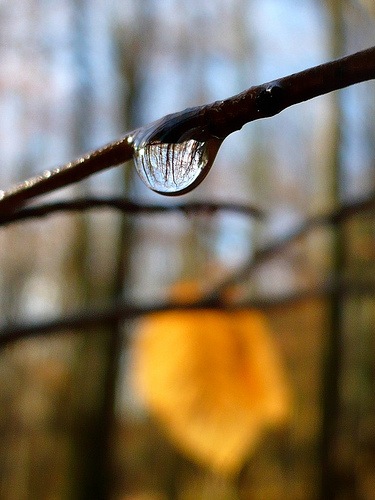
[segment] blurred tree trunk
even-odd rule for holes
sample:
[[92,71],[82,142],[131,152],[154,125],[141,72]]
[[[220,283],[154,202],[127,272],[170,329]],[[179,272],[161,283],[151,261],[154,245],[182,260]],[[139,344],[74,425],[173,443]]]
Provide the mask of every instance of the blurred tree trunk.
[[[113,467],[112,444],[115,399],[119,360],[122,348],[122,342],[124,331],[122,322],[116,322],[102,328],[93,328],[83,334],[76,360],[75,373],[75,393],[72,410],[73,428],[73,458],[71,470],[72,479],[71,498],[90,500],[94,498],[100,500],[112,497],[112,475]],[[95,216],[80,215],[77,219],[78,226],[75,250],[74,266],[77,279],[76,285],[81,291],[82,302],[87,305],[95,303],[113,303],[123,298],[124,287],[128,281],[129,262],[132,248],[132,223],[129,218],[123,215],[116,219],[117,233],[112,249],[115,256],[114,269],[107,269],[104,281],[98,282],[93,276],[96,266],[102,266],[92,254],[91,236],[88,225],[89,221],[95,226]],[[90,3],[83,0],[76,0],[77,34],[77,56],[79,61],[83,84],[80,90],[80,108],[77,113],[77,126],[78,150],[86,150],[92,115],[91,111],[92,101],[90,83],[93,79],[88,61],[88,54],[81,45],[82,40],[93,33],[87,34]],[[134,82],[135,75],[134,60],[127,63],[123,77],[128,83],[128,102],[133,99],[137,87]],[[133,170],[124,165],[121,178],[122,188],[124,198],[128,197],[132,185],[131,178]],[[122,117],[124,129],[129,128],[133,119],[129,114],[129,106],[124,106]],[[89,267],[90,257],[94,265]],[[100,231],[99,225],[95,228]]]
[[[343,223],[339,222],[332,229],[331,253],[332,257],[332,281],[334,285],[334,290],[331,295],[329,308],[328,310],[330,327],[328,331],[323,353],[322,406],[322,421],[320,451],[320,471],[321,483],[320,498],[323,499],[340,497],[340,491],[343,491],[343,480],[345,484],[345,494],[350,496],[350,490],[353,494],[351,481],[347,478],[343,479],[337,459],[337,449],[339,428],[341,383],[342,378],[344,317],[343,313],[344,301],[343,290],[339,284],[344,272],[346,243]],[[329,153],[327,177],[331,189],[331,204],[335,206],[341,204],[343,183],[341,162],[342,124],[343,117],[340,92],[332,93],[332,125],[330,133],[331,141],[331,149]],[[344,33],[343,4],[342,0],[327,0],[327,5],[331,21],[331,58],[337,58],[343,55],[344,49]]]

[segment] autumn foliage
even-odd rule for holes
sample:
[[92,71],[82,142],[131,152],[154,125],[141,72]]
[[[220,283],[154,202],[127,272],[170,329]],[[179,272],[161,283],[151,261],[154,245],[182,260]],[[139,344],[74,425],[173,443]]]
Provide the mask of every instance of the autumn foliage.
[[238,472],[245,459],[255,448],[264,431],[287,423],[291,408],[290,392],[278,350],[263,314],[259,311],[192,310],[188,311],[174,311],[151,314],[141,322],[135,344],[134,380],[147,408],[160,422],[175,445],[196,461],[220,473],[231,474]]

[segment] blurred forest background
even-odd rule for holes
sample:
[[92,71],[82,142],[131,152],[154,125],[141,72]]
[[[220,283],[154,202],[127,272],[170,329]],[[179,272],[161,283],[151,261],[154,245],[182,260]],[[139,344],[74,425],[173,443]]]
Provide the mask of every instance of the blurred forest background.
[[[375,498],[375,308],[373,280],[375,249],[374,211],[367,207],[331,224],[316,225],[243,275],[233,295],[248,300],[259,298],[270,328],[267,339],[285,367],[281,379],[274,379],[292,396],[287,420],[281,428],[265,430],[241,460],[236,474],[224,474],[177,445],[133,386],[135,349],[143,327],[141,318],[57,332],[3,346],[0,355],[0,497],[9,500],[38,499],[256,499]],[[4,188],[118,138],[124,132],[174,111],[224,98],[259,84],[374,45],[375,11],[373,0],[198,0],[0,0],[0,186]],[[120,196],[139,202],[172,205],[179,201],[230,202],[253,205],[266,212],[263,220],[225,211],[194,213],[124,214],[104,209],[81,213],[63,213],[0,228],[0,325],[36,322],[115,303],[150,304],[168,299],[176,283],[189,282],[207,291],[250,262],[265,245],[294,231],[304,220],[374,194],[375,122],[375,83],[368,82],[296,106],[273,118],[251,123],[225,140],[210,174],[196,190],[180,199],[166,199],[145,189],[130,163],[53,194],[48,199],[68,199],[90,195]],[[174,350],[157,350],[149,356],[159,366],[172,362]],[[218,451],[226,443],[233,429],[223,421],[216,438]],[[272,358],[258,356],[265,373],[273,373]],[[216,352],[215,335],[207,330],[212,341],[207,352]],[[197,327],[205,344],[205,323]],[[164,328],[173,336],[173,321]]]

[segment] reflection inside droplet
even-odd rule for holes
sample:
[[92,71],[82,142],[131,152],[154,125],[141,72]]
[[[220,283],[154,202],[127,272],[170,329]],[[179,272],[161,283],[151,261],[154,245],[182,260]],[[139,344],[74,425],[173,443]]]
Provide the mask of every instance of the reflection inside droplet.
[[[193,188],[204,178],[208,171],[217,152],[218,146],[212,149],[208,143],[197,141],[192,139],[187,141],[179,143],[159,143],[143,144],[135,149],[134,159],[136,168],[140,176],[146,185],[153,190],[166,195],[180,194]],[[211,150],[214,152],[211,156]]]

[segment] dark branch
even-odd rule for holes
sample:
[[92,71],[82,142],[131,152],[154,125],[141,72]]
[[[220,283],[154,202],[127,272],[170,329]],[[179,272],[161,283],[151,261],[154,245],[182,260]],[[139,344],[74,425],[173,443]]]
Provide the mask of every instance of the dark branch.
[[244,277],[248,277],[260,264],[275,256],[283,251],[291,244],[306,235],[313,229],[343,221],[360,213],[367,210],[371,210],[375,208],[375,191],[366,196],[366,197],[349,202],[326,214],[320,214],[307,219],[297,226],[269,243],[258,249],[250,259],[226,279],[217,285],[208,295],[211,299],[219,297],[226,288],[243,281]]
[[135,145],[146,142],[180,142],[188,139],[207,140],[213,137],[222,139],[248,122],[277,114],[288,107],[318,96],[364,81],[375,78],[375,47],[348,56],[262,85],[253,87],[231,98],[203,106],[192,108],[165,117],[147,126],[128,133],[121,140],[113,142],[68,164],[45,172],[6,191],[0,191],[0,212],[4,214],[13,211],[33,197],[47,193],[83,179],[101,170],[126,162],[132,158]]
[[110,324],[114,322],[126,320],[153,313],[181,310],[227,310],[260,309],[265,310],[278,306],[286,306],[310,299],[323,298],[339,288],[342,293],[350,295],[356,294],[373,295],[375,291],[375,282],[372,278],[360,282],[344,281],[332,284],[328,282],[312,288],[299,290],[283,295],[261,297],[235,304],[227,304],[220,301],[204,298],[194,303],[169,303],[165,302],[151,305],[137,306],[126,304],[118,304],[101,310],[97,308],[64,315],[64,317],[27,324],[22,323],[3,326],[0,330],[0,347],[16,341],[38,336],[44,336],[61,332],[70,333],[94,326]]
[[11,223],[24,221],[32,218],[36,218],[53,214],[59,212],[65,212],[83,211],[106,208],[130,214],[147,214],[170,213],[178,211],[185,213],[208,213],[212,214],[221,211],[229,211],[257,218],[264,218],[265,214],[261,210],[254,206],[233,203],[209,202],[192,202],[169,205],[143,204],[125,200],[122,198],[86,198],[72,200],[60,201],[22,208],[12,213],[8,213],[0,216],[0,227]]
[[233,132],[243,127],[247,123],[262,118],[273,116],[291,106],[324,94],[364,81],[375,78],[375,47],[358,53],[299,72],[249,89],[228,99],[203,106],[188,109],[181,112],[169,115],[134,132],[133,139],[136,144],[155,142],[173,143],[193,139],[204,141],[214,137],[223,139]]
[[[216,309],[227,308],[258,308],[265,309],[275,306],[285,305],[310,298],[321,297],[332,292],[340,286],[340,290],[350,293],[375,293],[375,284],[373,280],[362,282],[345,282],[334,285],[326,283],[308,290],[299,290],[286,295],[262,297],[234,305],[224,304],[220,299],[222,291],[228,287],[241,281],[250,274],[253,269],[262,262],[281,252],[291,243],[306,234],[312,229],[327,224],[332,224],[346,219],[359,213],[364,210],[372,210],[375,205],[375,192],[365,198],[353,201],[329,213],[312,217],[294,229],[257,251],[248,263],[197,302],[185,304],[165,303],[148,306],[141,306],[119,305],[100,310],[85,311],[65,316],[64,318],[30,324],[8,325],[0,329],[0,346],[5,345],[13,341],[40,335],[47,335],[58,332],[76,330],[95,325],[137,317],[150,313],[173,310],[202,309],[212,308]],[[137,204],[119,200],[121,209],[127,207],[133,212],[142,211],[153,213],[157,211],[173,210],[192,211],[222,209],[224,205],[212,203],[194,203],[175,205],[169,207]],[[17,219],[18,215],[29,217],[43,215],[45,208],[48,214],[50,208],[65,210],[65,202],[20,210],[13,216]],[[229,209],[233,209],[242,213],[247,213],[248,207],[225,205]],[[93,200],[77,200],[75,209],[81,209]],[[105,205],[107,200],[97,200],[99,206]],[[254,209],[250,208],[250,215]]]

